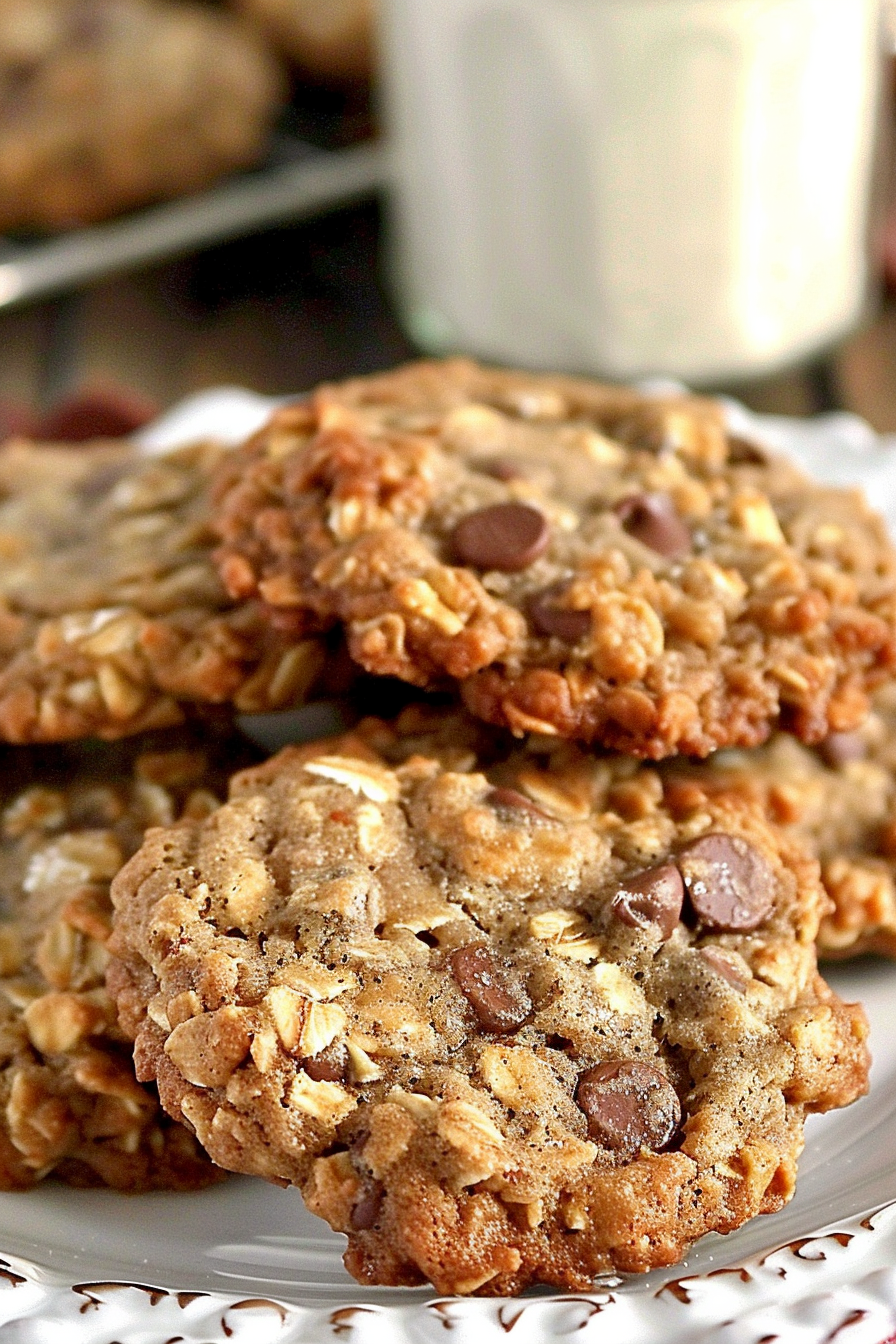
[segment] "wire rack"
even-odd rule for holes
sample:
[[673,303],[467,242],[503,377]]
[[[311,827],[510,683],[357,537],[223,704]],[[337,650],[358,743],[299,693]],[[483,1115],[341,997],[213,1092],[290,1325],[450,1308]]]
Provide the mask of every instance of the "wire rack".
[[145,209],[106,223],[77,229],[54,238],[22,241],[0,240],[0,310],[68,294],[92,283],[149,265],[166,262],[205,248],[354,203],[378,191],[384,180],[384,149],[375,140],[333,150],[323,150],[305,142],[283,136],[275,139],[267,164],[261,169],[243,174],[201,194]]

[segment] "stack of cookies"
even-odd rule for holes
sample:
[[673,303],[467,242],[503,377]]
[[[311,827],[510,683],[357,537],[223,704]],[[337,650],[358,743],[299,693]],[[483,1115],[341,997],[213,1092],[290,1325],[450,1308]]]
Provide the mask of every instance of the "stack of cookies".
[[[72,450],[10,443],[0,452],[0,726],[11,780],[0,820],[0,850],[7,860],[0,942],[4,1021],[2,1175],[8,1189],[49,1174],[129,1188],[200,1185],[225,1168],[300,1187],[308,1207],[348,1237],[347,1268],[364,1283],[433,1284],[440,1292],[509,1294],[535,1283],[585,1290],[598,1275],[674,1264],[697,1238],[778,1209],[792,1196],[806,1115],[848,1104],[868,1088],[867,1026],[860,1006],[841,1002],[818,973],[817,956],[896,951],[896,551],[859,492],[821,487],[759,445],[729,434],[717,404],[446,361],[325,388],[282,410],[241,449],[197,445],[152,462],[121,443]],[[339,738],[292,744],[265,761],[236,733],[227,711],[274,714],[288,743],[286,707],[342,693],[351,724]]]

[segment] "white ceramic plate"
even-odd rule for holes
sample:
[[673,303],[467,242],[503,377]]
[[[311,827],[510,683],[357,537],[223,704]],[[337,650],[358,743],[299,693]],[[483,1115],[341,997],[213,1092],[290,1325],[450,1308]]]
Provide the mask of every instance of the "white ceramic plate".
[[[797,1196],[781,1213],[757,1220],[727,1238],[707,1237],[682,1266],[575,1296],[532,1295],[515,1301],[435,1299],[425,1290],[361,1289],[341,1268],[342,1240],[305,1212],[298,1194],[237,1177],[220,1187],[196,1194],[131,1197],[46,1185],[25,1195],[0,1195],[0,1344],[224,1344],[229,1340],[257,1344],[436,1344],[486,1344],[512,1336],[511,1344],[555,1344],[604,1340],[617,1344],[822,1344],[881,1344],[896,1328],[896,964],[866,961],[834,970],[829,977],[841,995],[862,998],[870,1014],[875,1061],[870,1095],[843,1113],[810,1119]],[[733,404],[729,412],[737,427],[797,456],[820,476],[839,481],[859,481],[896,527],[896,441],[879,438],[852,416],[835,416],[807,422],[755,418]],[[195,434],[241,439],[275,403],[232,388],[194,398],[139,437],[147,451],[160,451]],[[291,721],[295,734],[312,735],[326,728],[317,710]]]

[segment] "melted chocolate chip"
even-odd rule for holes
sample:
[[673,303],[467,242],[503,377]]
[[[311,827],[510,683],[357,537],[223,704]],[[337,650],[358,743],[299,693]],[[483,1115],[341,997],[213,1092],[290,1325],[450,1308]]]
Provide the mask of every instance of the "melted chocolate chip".
[[734,465],[766,465],[769,460],[768,455],[761,447],[749,440],[737,435],[728,435],[728,461]]
[[867,747],[860,734],[852,732],[839,732],[830,734],[819,746],[818,750],[826,764],[832,768],[836,768],[853,761],[864,759],[867,754]]
[[615,505],[615,511],[627,533],[665,558],[674,559],[688,552],[691,548],[691,534],[676,512],[672,501],[667,495],[659,493],[632,494]]
[[674,1088],[660,1071],[640,1061],[611,1061],[594,1066],[580,1076],[575,1095],[576,1102],[587,1118],[589,1135],[592,1140],[616,1153],[625,1160],[633,1160],[643,1146],[657,1152],[668,1144],[681,1121],[681,1107]]
[[547,814],[527,797],[513,788],[503,787],[496,787],[487,794],[485,801],[495,809],[520,811],[541,819],[547,819]]
[[591,627],[591,610],[578,610],[560,605],[565,589],[563,584],[554,585],[532,596],[528,605],[529,618],[537,632],[548,637],[555,637],[568,644],[574,644],[587,635]]
[[357,1231],[366,1231],[374,1227],[380,1214],[384,1196],[384,1188],[379,1182],[366,1182],[352,1208],[350,1219],[352,1228]]
[[526,568],[543,554],[549,543],[550,531],[547,520],[540,510],[524,503],[508,502],[479,509],[463,518],[454,528],[451,539],[454,555],[459,562],[485,570],[517,572]]
[[749,981],[742,971],[719,948],[712,946],[707,946],[699,949],[699,954],[709,966],[739,992],[744,992]]
[[668,939],[678,924],[684,897],[684,885],[678,868],[672,863],[655,867],[627,878],[620,886],[611,904],[612,913],[628,926],[646,929],[652,926],[658,929],[663,940]]
[[662,416],[651,418],[635,415],[617,423],[613,431],[613,438],[621,442],[662,457],[672,454],[676,448],[675,436],[669,432]]
[[72,12],[68,37],[73,44],[84,45],[93,44],[100,40],[109,26],[111,11],[108,6],[87,0],[87,3],[80,3]]
[[522,459],[504,455],[482,460],[475,464],[477,468],[485,474],[500,481],[505,482],[529,478],[531,471],[531,466]]
[[679,853],[678,864],[693,908],[698,918],[706,927],[722,931],[743,932],[753,930],[763,923],[773,909],[776,883],[774,872],[765,857],[743,838],[712,832],[685,846]]
[[487,946],[481,943],[458,948],[447,958],[455,981],[472,1008],[482,1027],[487,1031],[500,1034],[516,1031],[528,1018],[532,1010],[531,1001],[521,985],[513,983],[504,968],[500,966]]
[[77,487],[78,494],[86,501],[91,502],[109,494],[122,478],[127,468],[121,464],[110,464],[99,468],[83,479]]
[[0,86],[0,108],[12,110],[25,99],[41,70],[41,61],[25,58],[6,62]]

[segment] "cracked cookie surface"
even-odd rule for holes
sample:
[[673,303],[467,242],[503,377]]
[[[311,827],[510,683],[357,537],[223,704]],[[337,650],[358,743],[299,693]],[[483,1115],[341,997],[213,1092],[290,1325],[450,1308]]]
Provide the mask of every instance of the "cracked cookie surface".
[[[24,1190],[50,1174],[73,1185],[107,1185],[123,1190],[194,1189],[220,1177],[190,1134],[166,1115],[152,1092],[136,1082],[128,1039],[122,1032],[104,982],[112,910],[109,895],[110,878],[141,843],[146,826],[172,823],[181,815],[199,817],[217,804],[209,789],[226,777],[210,768],[209,751],[185,740],[175,748],[167,737],[154,736],[121,746],[0,752],[6,780],[0,805],[0,1190]],[[244,746],[233,754],[236,761],[251,759]]]
[[322,657],[318,641],[285,642],[262,621],[256,604],[236,604],[227,597],[213,564],[208,495],[209,474],[223,451],[211,444],[193,446],[154,460],[127,444],[106,442],[75,448],[19,442],[0,447],[0,738],[17,743],[46,742],[96,735],[111,738],[180,722],[186,704],[229,703],[248,713],[296,704],[320,669]]
[[410,1284],[430,1280],[440,1292],[513,1293],[536,1281],[580,1290],[605,1270],[638,1271],[677,1261],[695,1239],[781,1207],[792,1194],[805,1114],[849,1103],[867,1087],[862,1010],[838,1001],[817,974],[813,942],[824,903],[816,864],[734,793],[671,807],[659,771],[627,760],[623,769],[554,741],[569,757],[564,766],[533,747],[497,760],[482,773],[464,741],[436,747],[443,760],[416,753],[405,723],[400,738],[380,725],[340,740],[293,748],[233,778],[229,802],[204,820],[153,831],[112,885],[116,910],[110,978],[124,1028],[135,1035],[138,1077],[155,1079],[168,1113],[188,1121],[216,1163],[300,1187],[309,1207],[350,1238],[345,1264],[363,1282]]
[[232,595],[262,600],[276,626],[297,636],[344,625],[353,657],[368,670],[430,687],[454,680],[472,713],[518,732],[554,733],[642,756],[705,755],[721,745],[757,745],[778,724],[810,742],[856,726],[867,711],[867,693],[896,667],[896,562],[881,521],[857,492],[816,485],[792,466],[726,433],[719,406],[696,398],[662,399],[582,381],[488,370],[463,361],[411,365],[396,372],[321,388],[306,402],[281,410],[261,433],[223,463],[218,483],[221,573]]

